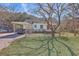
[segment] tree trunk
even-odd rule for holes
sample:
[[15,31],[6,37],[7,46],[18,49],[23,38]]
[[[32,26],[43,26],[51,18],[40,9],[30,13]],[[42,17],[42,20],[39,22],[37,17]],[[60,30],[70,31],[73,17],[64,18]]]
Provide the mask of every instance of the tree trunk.
[[52,37],[55,37],[55,31],[52,31]]
[[78,35],[77,34],[76,30],[75,32],[74,30],[74,36]]
[[61,32],[59,32],[59,38],[61,36]]

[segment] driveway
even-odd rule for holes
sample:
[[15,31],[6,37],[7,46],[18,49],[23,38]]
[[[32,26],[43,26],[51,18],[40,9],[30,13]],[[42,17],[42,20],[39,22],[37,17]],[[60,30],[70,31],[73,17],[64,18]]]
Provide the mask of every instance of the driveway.
[[9,46],[11,43],[12,42],[17,39],[19,39],[25,37],[25,35],[13,34],[9,34],[11,35],[4,35],[1,37],[0,35],[0,50]]
[[[0,36],[0,49],[2,49],[8,47],[14,40],[19,39],[25,37],[25,36],[25,35],[14,34],[12,33],[13,34],[5,35]],[[45,34],[47,35],[43,34],[28,34],[26,35],[28,37],[36,37],[47,36],[51,36],[48,34],[49,35]]]
[[5,34],[0,34],[0,37],[8,35],[11,35],[15,33],[3,33]]
[[10,33],[12,34],[5,35],[0,37],[0,39],[7,38],[15,38],[19,36],[24,35],[22,34]]
[[5,39],[0,39],[0,50],[9,46],[13,40],[8,39],[4,40]]

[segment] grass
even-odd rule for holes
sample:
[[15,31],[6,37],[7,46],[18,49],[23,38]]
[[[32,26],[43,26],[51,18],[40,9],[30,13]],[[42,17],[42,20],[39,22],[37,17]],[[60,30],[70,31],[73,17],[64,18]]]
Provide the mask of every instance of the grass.
[[[18,55],[19,56],[23,56],[21,55],[26,56],[47,56],[48,54],[47,44],[47,40],[53,39],[50,37],[44,36],[42,37],[29,37],[20,39],[15,41],[8,47],[0,51],[0,55],[3,56],[4,55],[11,56],[9,55],[13,56]],[[61,36],[63,37],[57,37],[58,40],[63,42],[68,45],[73,52],[77,55],[79,55],[79,37],[73,37],[75,36],[71,37],[67,37]],[[51,49],[51,55],[57,55],[56,52],[58,52],[58,55],[63,56],[70,56],[71,54],[69,50],[68,50],[66,46],[65,46],[59,42],[58,42],[55,40],[53,40],[53,41],[55,48]],[[50,48],[52,48],[51,43],[50,44]],[[43,47],[40,47],[41,46]]]

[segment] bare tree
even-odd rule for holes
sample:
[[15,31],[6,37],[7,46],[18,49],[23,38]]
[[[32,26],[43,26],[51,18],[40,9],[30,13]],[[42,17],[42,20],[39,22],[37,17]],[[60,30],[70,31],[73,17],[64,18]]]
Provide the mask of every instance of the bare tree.
[[[48,56],[51,56],[54,50],[56,52],[56,55],[59,55],[60,53],[59,53],[58,47],[57,48],[55,43],[57,42],[61,44],[67,48],[68,52],[70,52],[71,53],[71,55],[75,55],[75,53],[71,50],[71,48],[66,44],[64,42],[58,39],[64,39],[60,37],[58,38],[58,37],[55,37],[55,33],[56,31],[60,27],[61,21],[63,19],[63,16],[65,16],[66,15],[66,11],[67,11],[67,4],[55,3],[54,4],[51,4],[51,3],[43,3],[43,4],[40,4],[40,3],[36,4],[36,7],[31,10],[32,13],[35,15],[37,15],[37,16],[44,18],[47,24],[48,29],[50,29],[52,33],[51,34],[52,36],[51,38],[48,37],[48,38],[45,39],[45,40],[42,39],[41,38],[39,40],[32,39],[36,41],[40,41],[41,43],[38,47],[35,48],[35,47],[33,47],[31,46],[31,47],[26,47],[35,50],[34,54],[37,51],[39,51],[42,48],[46,49],[43,51],[42,52],[46,51],[47,50],[47,54]],[[52,20],[53,20],[53,18],[55,18],[55,23],[56,25],[53,25],[54,22]],[[15,13],[15,9],[12,12]],[[16,15],[11,15],[11,17]],[[32,53],[32,51],[30,51],[30,53]],[[41,52],[37,54],[41,54]],[[20,15],[20,18],[22,15]],[[68,39],[67,37],[66,39]],[[29,52],[27,53],[28,54]],[[24,17],[24,15],[23,16]],[[19,17],[19,16],[18,16]],[[16,18],[16,17],[15,17]],[[18,18],[19,19],[19,18]]]
[[[50,39],[45,40],[45,42],[48,42],[44,45],[48,52],[49,57],[51,54],[52,56],[52,50],[55,49],[56,55],[59,55],[58,51],[54,43],[54,41],[61,43],[63,45],[70,51],[71,55],[76,55],[74,53],[70,48],[70,47],[63,42],[59,41],[58,38],[55,37],[55,33],[58,28],[59,28],[61,23],[61,18],[62,20],[64,15],[65,17],[66,13],[65,14],[67,5],[65,4],[58,3],[54,4],[47,3],[45,4],[46,3],[42,4],[38,3],[39,4],[34,4],[37,6],[35,8],[31,10],[32,14],[36,15],[45,19],[47,24],[47,27],[51,30],[52,34],[51,32],[52,38]],[[55,21],[56,25],[55,24],[54,26],[52,21],[54,17],[56,20],[55,19],[56,23]],[[41,46],[40,48],[42,48]],[[59,37],[59,39],[60,39],[60,38]],[[41,42],[42,42],[42,41],[41,40]],[[43,45],[42,44],[42,46],[43,46]]]
[[[59,3],[55,4],[48,3],[46,4],[39,4],[41,3],[37,4],[38,7],[33,10],[33,13],[37,15],[39,15],[46,20],[48,28],[50,29],[52,33],[51,32],[53,38],[55,35],[55,33],[57,29],[60,25],[61,21],[61,18],[66,14],[62,13],[66,11],[66,5],[64,4]],[[53,21],[52,22],[53,18],[57,19],[54,21],[56,21],[55,24],[57,25],[53,25],[54,22]]]
[[73,29],[72,27],[73,31],[75,37],[76,35],[76,17],[78,17],[78,11],[79,9],[78,4],[74,3],[70,3],[72,4],[68,4],[68,13],[70,14],[67,14],[71,17],[69,18],[72,18],[73,23],[72,25]]

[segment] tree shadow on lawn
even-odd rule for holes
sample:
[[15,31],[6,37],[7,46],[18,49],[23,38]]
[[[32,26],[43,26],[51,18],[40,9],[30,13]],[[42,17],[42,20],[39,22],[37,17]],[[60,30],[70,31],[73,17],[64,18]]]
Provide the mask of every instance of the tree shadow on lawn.
[[[52,37],[49,37],[42,41],[40,37],[40,42],[42,42],[43,44],[42,43],[40,47],[37,48],[31,48],[29,47],[30,49],[34,49],[32,51],[30,51],[28,53],[26,53],[27,56],[29,54],[29,55],[38,55],[45,52],[44,51],[48,53],[46,55],[51,56],[54,51],[55,55],[59,56],[60,53],[59,53],[59,50],[57,49],[57,47],[54,46],[56,46],[54,42],[58,43],[57,42],[61,44],[63,44],[61,45],[62,47],[64,46],[67,49],[67,52],[69,52],[71,54],[71,56],[76,56],[76,54],[72,51],[72,49],[69,47],[69,45],[64,42],[64,41],[68,41],[69,39],[68,37],[64,37],[63,35],[62,37],[54,37],[53,39]],[[45,49],[42,52],[36,53],[35,52],[38,52],[40,49]],[[64,45],[62,46],[62,45]],[[63,51],[64,51],[64,50]]]
[[[8,52],[7,55],[10,55],[10,54],[8,54],[9,52],[8,50],[9,50],[10,47],[13,50],[11,47],[14,46],[13,48],[15,48],[15,45],[16,45],[16,51],[18,51],[18,54],[16,54],[16,55],[26,55],[26,56],[39,56],[42,55],[42,56],[52,56],[55,55],[55,56],[68,55],[68,56],[71,55],[71,56],[76,56],[76,54],[73,51],[68,44],[67,45],[65,41],[69,41],[69,38],[67,37],[62,36],[62,37],[37,37],[37,38],[24,38],[21,40],[17,40],[16,43],[12,43],[11,46],[9,47],[9,48],[6,48],[2,50],[4,54],[4,51],[6,51],[7,49]],[[22,54],[20,53],[20,51],[17,49],[20,48],[21,52],[23,51],[23,48],[25,50],[26,49],[26,51]],[[29,49],[28,51],[27,49]],[[17,44],[17,43],[19,43]],[[18,46],[19,45],[19,47]],[[65,50],[67,50],[65,51]],[[63,53],[64,52],[64,54]],[[65,52],[67,52],[65,53]],[[2,54],[0,53],[0,54]],[[25,43],[25,44],[24,44]],[[18,48],[17,47],[18,47]],[[11,53],[11,52],[10,52]],[[16,52],[15,52],[16,53]],[[5,53],[6,54],[6,53]],[[15,55],[15,54],[14,55]]]

